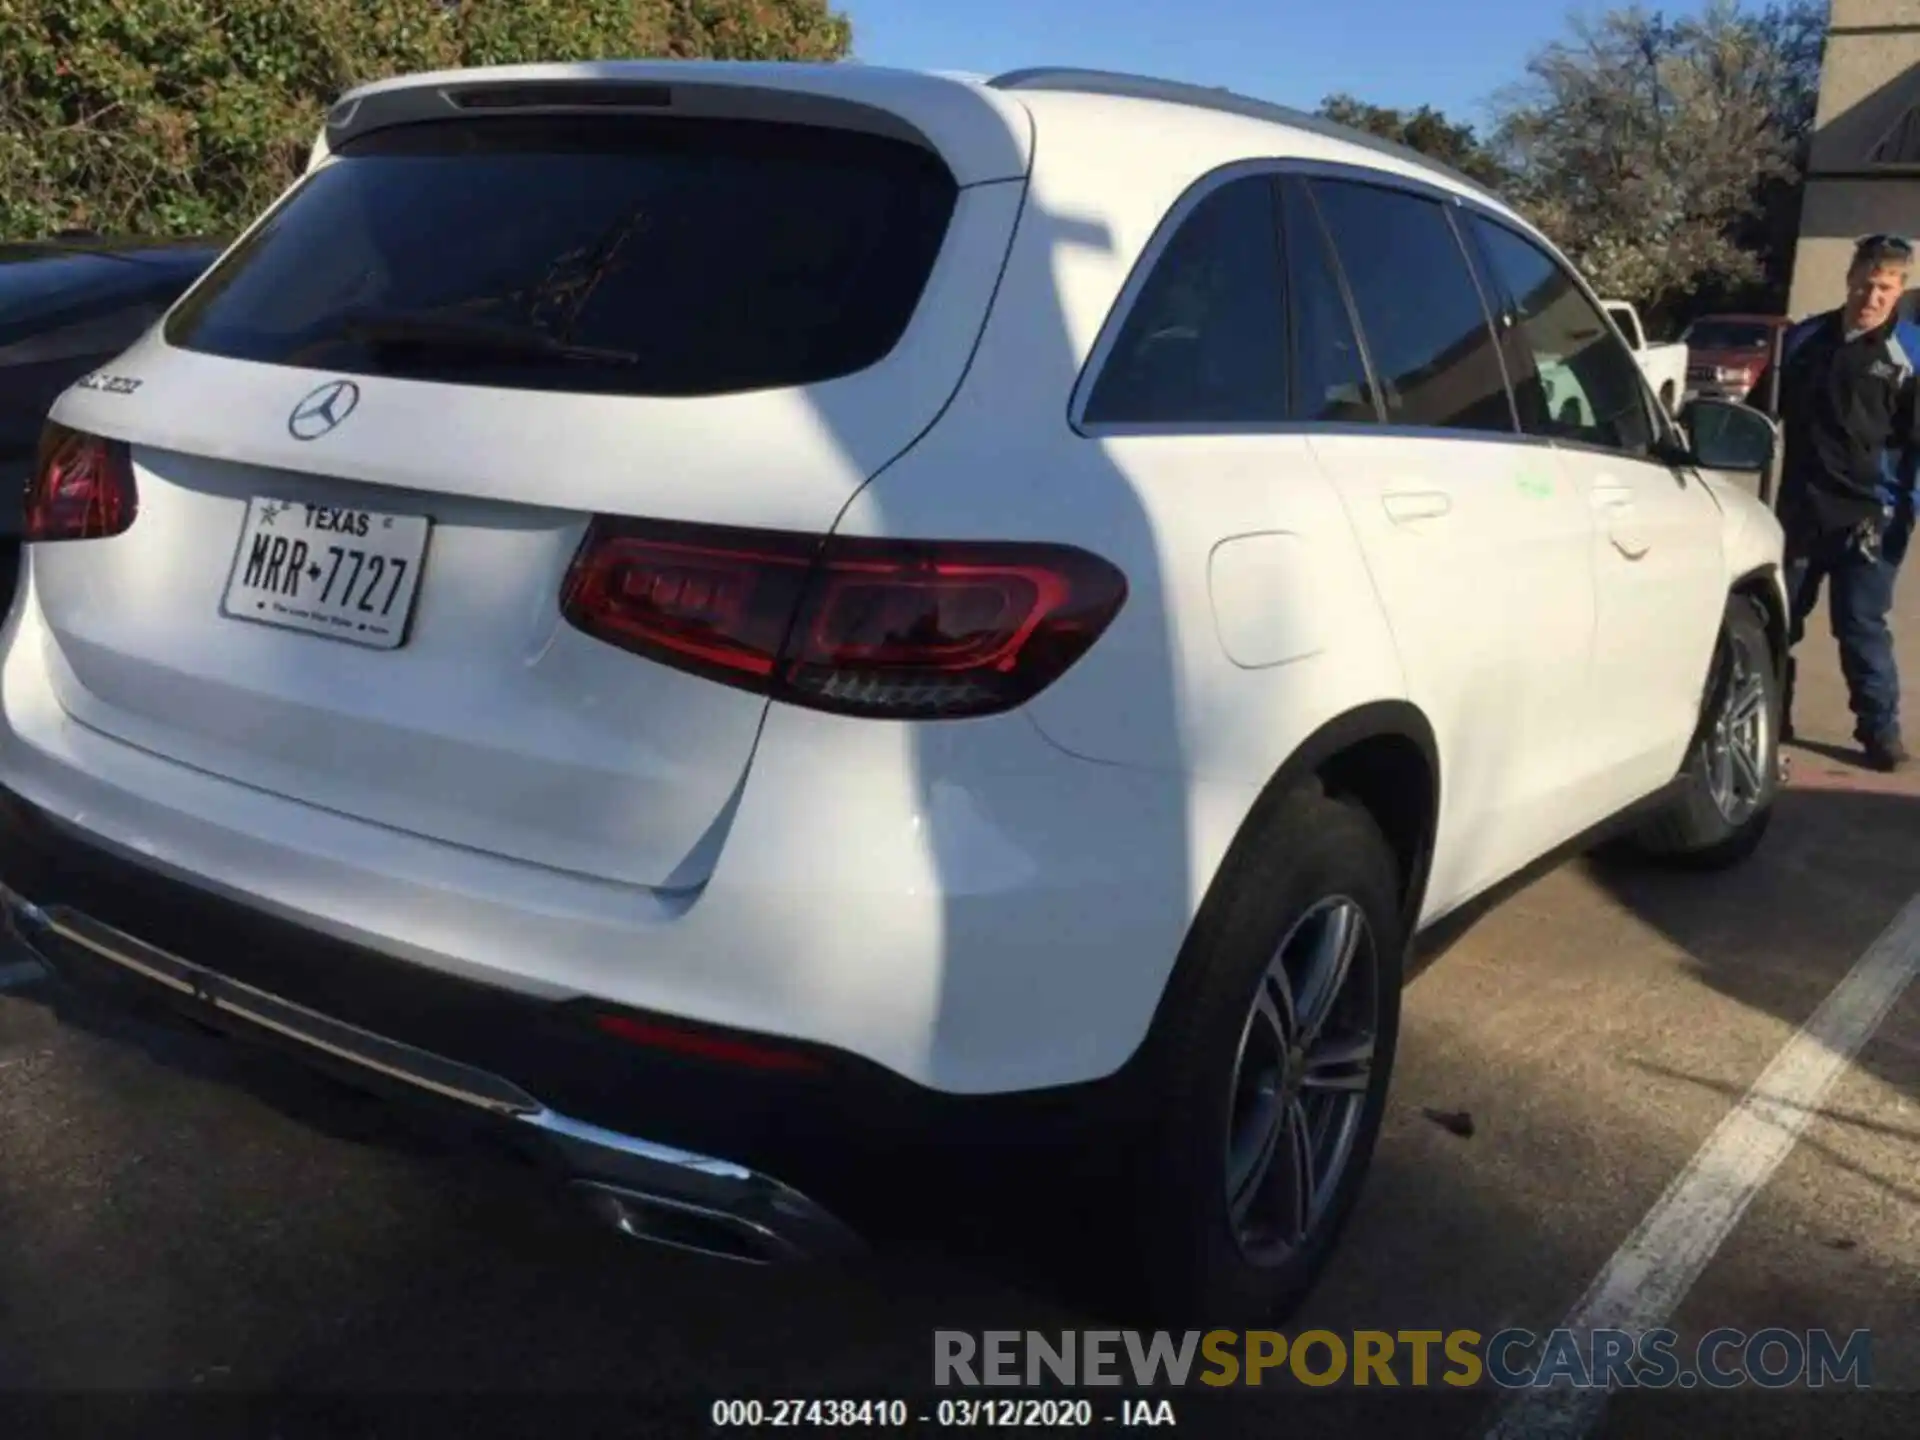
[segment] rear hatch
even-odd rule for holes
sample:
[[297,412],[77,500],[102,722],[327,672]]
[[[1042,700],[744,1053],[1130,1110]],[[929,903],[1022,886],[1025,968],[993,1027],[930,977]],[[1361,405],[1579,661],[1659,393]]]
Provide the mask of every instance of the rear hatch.
[[32,568],[51,638],[49,668],[62,705],[76,721],[157,754],[270,792],[442,841],[618,882],[681,888],[703,881],[749,765],[766,700],[623,652],[563,621],[561,588],[595,514],[827,533],[852,494],[934,422],[962,377],[1013,233],[1029,144],[1022,111],[951,81],[878,79],[882,108],[767,90],[753,71],[710,86],[648,82],[629,106],[598,66],[575,109],[551,88],[439,81],[413,113],[385,86],[376,126],[329,135],[332,158],[296,186],[150,337],[58,404],[60,424],[127,443],[138,508],[123,534],[34,546]]

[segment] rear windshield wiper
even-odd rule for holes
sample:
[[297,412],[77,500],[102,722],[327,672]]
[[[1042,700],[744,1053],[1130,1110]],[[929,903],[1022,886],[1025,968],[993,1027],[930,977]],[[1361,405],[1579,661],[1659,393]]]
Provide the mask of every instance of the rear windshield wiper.
[[466,355],[475,358],[521,358],[622,365],[637,364],[639,356],[631,352],[576,345],[528,327],[436,312],[391,311],[359,314],[345,320],[307,350],[345,338],[380,347],[404,347],[431,351],[438,355]]

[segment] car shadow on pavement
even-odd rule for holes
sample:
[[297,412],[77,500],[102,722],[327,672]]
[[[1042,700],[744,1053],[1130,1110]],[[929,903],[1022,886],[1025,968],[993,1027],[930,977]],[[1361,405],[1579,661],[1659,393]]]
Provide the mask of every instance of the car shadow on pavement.
[[[181,1397],[235,1394],[339,1405],[344,1433],[374,1433],[372,1419],[403,1428],[406,1398],[446,1405],[430,1433],[456,1412],[470,1433],[585,1432],[551,1421],[574,1407],[584,1423],[613,1403],[632,1407],[630,1433],[709,1434],[708,1410],[719,1398],[932,1395],[937,1330],[1061,1332],[1131,1323],[1074,1306],[983,1266],[951,1242],[968,1228],[962,1201],[913,1218],[943,1243],[849,1268],[754,1268],[667,1251],[614,1236],[549,1188],[480,1151],[447,1146],[423,1164],[410,1121],[280,1057],[199,1035],[102,1017],[99,1046],[91,1019],[70,1008],[86,1074],[57,1076],[62,1099],[116,1106],[142,1150],[138,1167],[63,1179],[71,1213],[7,1212],[8,1177],[0,1173],[0,1209],[16,1242],[0,1248],[0,1391],[123,1391],[127,1418],[152,1434]],[[1307,1305],[1311,1322],[1395,1330],[1368,1292],[1442,1286],[1479,1248],[1531,1235],[1536,1260],[1557,1244],[1492,1187],[1451,1191],[1417,1142],[1382,1150],[1370,1194],[1418,1198],[1429,1229],[1408,1236],[1398,1205],[1362,1206],[1330,1287]],[[1465,1436],[1489,1394],[1315,1392],[1280,1371],[1258,1387],[1168,1389],[1186,1434],[1301,1434]],[[1497,1318],[1447,1312],[1430,1323],[1491,1331]],[[502,1406],[476,1429],[465,1422],[477,1399]],[[556,1407],[538,1425],[520,1402]],[[5,1296],[33,1297],[32,1308],[6,1306]],[[1579,1257],[1548,1262],[1572,1276]],[[118,1056],[104,1079],[99,1050]]]
[[[441,1137],[432,1127],[266,1050],[67,1006],[84,1052],[47,1084],[105,1151],[138,1146],[137,1168],[122,1149],[93,1174],[61,1178],[72,1209],[7,1213],[8,1178],[0,1173],[0,1215],[18,1241],[0,1251],[0,1386],[335,1397],[346,1422],[400,1397],[497,1397],[502,1411],[474,1433],[506,1433],[525,1404],[625,1405],[658,1433],[693,1433],[716,1398],[930,1393],[936,1330],[1058,1332],[1136,1323],[1067,1301],[958,1196],[900,1218],[921,1239],[852,1269],[757,1269],[662,1250],[610,1234],[538,1177]],[[1492,1136],[1461,1137],[1418,1121],[1385,1136],[1360,1205],[1324,1282],[1285,1331],[1548,1328],[1580,1292],[1596,1260],[1557,1216],[1530,1211],[1484,1160]],[[1453,1436],[1474,1435],[1494,1391],[1309,1389],[1280,1373],[1259,1388],[1169,1390],[1186,1433]],[[168,1395],[147,1393],[144,1413],[157,1429]],[[31,1312],[4,1304],[7,1295],[35,1297]]]
[[[1920,888],[1920,795],[1810,786],[1782,790],[1770,830],[1756,854],[1730,870],[1705,874],[1671,870],[1617,850],[1594,854],[1584,861],[1592,878],[1625,907],[1685,951],[1698,980],[1716,991],[1795,1028],[1802,1026]],[[1854,1063],[1907,1098],[1920,1098],[1920,1054],[1885,1026]]]
[[[1851,1173],[1909,1205],[1920,1206],[1920,1184],[1915,1183],[1912,1167],[1899,1174],[1880,1174],[1838,1153],[1835,1149],[1804,1133],[1796,1143],[1819,1154],[1826,1165]],[[1840,1107],[1822,1105],[1809,1114],[1836,1126],[1884,1138],[1906,1146],[1920,1147],[1920,1126],[1893,1126]],[[1663,1078],[1709,1090],[1724,1096],[1730,1108],[1742,1098],[1742,1090],[1717,1078],[1643,1060],[1635,1062],[1637,1068]],[[1903,1088],[1911,1092],[1920,1080],[1920,1067],[1912,1067]]]
[[[852,1269],[746,1267],[641,1245],[605,1231],[561,1195],[481,1151],[424,1139],[404,1111],[360,1099],[283,1057],[190,1032],[101,1017],[121,1074],[96,1101],[121,1107],[145,1154],[138,1169],[73,1185],[86,1208],[66,1242],[42,1211],[9,1217],[21,1242],[0,1249],[0,1295],[36,1296],[32,1314],[0,1304],[0,1387],[128,1390],[129,1419],[163,1417],[171,1396],[239,1393],[338,1401],[344,1423],[411,1396],[502,1405],[475,1433],[502,1433],[528,1420],[518,1402],[578,1406],[583,1418],[618,1403],[658,1433],[696,1433],[716,1398],[931,1394],[937,1330],[1059,1332],[1134,1323],[1073,1305],[957,1246],[968,1225],[962,1199],[910,1218],[940,1245],[898,1250]],[[1556,1322],[1594,1264],[1553,1217],[1530,1213],[1472,1153],[1477,1142],[1423,1127],[1387,1136],[1328,1277],[1285,1331],[1545,1329]],[[1281,1369],[1257,1388],[1189,1385],[1170,1394],[1186,1433],[1436,1436],[1476,1435],[1497,1392],[1302,1386]],[[261,1113],[236,1116],[230,1100],[183,1123],[183,1090],[247,1097]],[[218,1143],[195,1142],[194,1130],[210,1121],[221,1128]],[[95,1033],[84,1012],[68,1010],[70,1023]]]

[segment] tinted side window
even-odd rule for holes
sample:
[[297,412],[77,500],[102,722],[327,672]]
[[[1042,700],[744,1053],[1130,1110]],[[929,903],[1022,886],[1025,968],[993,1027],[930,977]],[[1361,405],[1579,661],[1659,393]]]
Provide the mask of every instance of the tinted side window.
[[1292,328],[1293,417],[1299,421],[1327,423],[1373,423],[1379,421],[1365,364],[1320,222],[1299,183],[1288,181],[1281,192]]
[[1523,425],[1529,433],[1560,437],[1640,455],[1649,453],[1653,436],[1639,371],[1631,354],[1609,331],[1597,308],[1583,296],[1568,274],[1536,244],[1501,226],[1475,215],[1473,222],[1491,267],[1516,309],[1517,329],[1537,373],[1525,377],[1515,390]]
[[1090,423],[1240,423],[1281,421],[1287,414],[1285,310],[1274,187],[1269,177],[1256,176],[1227,183],[1203,198],[1181,223],[1136,298],[1090,396],[1083,418]]
[[1514,423],[1496,341],[1466,257],[1440,203],[1407,193],[1355,182],[1315,180],[1311,185],[1351,291],[1390,422],[1397,425],[1512,432]]

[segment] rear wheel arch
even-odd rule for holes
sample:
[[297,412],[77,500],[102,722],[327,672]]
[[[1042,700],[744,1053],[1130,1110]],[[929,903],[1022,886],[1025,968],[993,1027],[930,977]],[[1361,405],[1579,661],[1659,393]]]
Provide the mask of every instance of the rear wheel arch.
[[1399,862],[1402,895],[1409,928],[1417,915],[1425,889],[1439,807],[1440,777],[1437,743],[1425,715],[1408,701],[1384,700],[1360,705],[1325,722],[1297,747],[1264,786],[1241,823],[1208,889],[1200,914],[1222,902],[1287,798],[1306,786],[1362,806],[1380,827]]
[[1411,705],[1397,702],[1369,708],[1363,723],[1350,729],[1339,722],[1322,733],[1331,744],[1324,757],[1316,760],[1312,771],[1329,796],[1354,800],[1373,817],[1394,850],[1400,873],[1403,910],[1408,934],[1412,931],[1423,899],[1439,810],[1439,767],[1436,742],[1424,716]]
[[[1125,1066],[1125,1076],[1093,1114],[1109,1141],[1130,1153],[1150,1225],[1123,1238],[1137,1250],[1172,1233],[1179,1243],[1141,1278],[1170,1295],[1212,1291],[1205,1308],[1278,1306],[1285,1314],[1311,1288],[1367,1170],[1394,1061],[1406,942],[1421,904],[1438,802],[1437,750],[1431,728],[1419,710],[1402,701],[1378,701],[1341,714],[1317,728],[1281,765],[1248,808],[1205,890],[1141,1045]],[[1330,1202],[1325,1225],[1300,1258],[1255,1280],[1215,1263],[1211,1211],[1202,1204],[1190,1135],[1207,1136],[1215,1087],[1239,1076],[1231,1041],[1243,1006],[1251,968],[1271,963],[1269,924],[1277,911],[1284,922],[1337,897],[1367,914],[1383,948],[1378,957],[1374,1070],[1356,1134],[1354,1163]]]
[[1438,813],[1440,777],[1437,744],[1424,714],[1406,701],[1384,700],[1364,704],[1326,721],[1297,746],[1261,790],[1240,821],[1191,918],[1141,1043],[1123,1069],[1135,1077],[1151,1073],[1165,1046],[1171,1018],[1196,985],[1203,985],[1210,946],[1269,836],[1285,821],[1290,802],[1306,792],[1357,804],[1378,825],[1397,859],[1404,934],[1412,935],[1425,892]]

